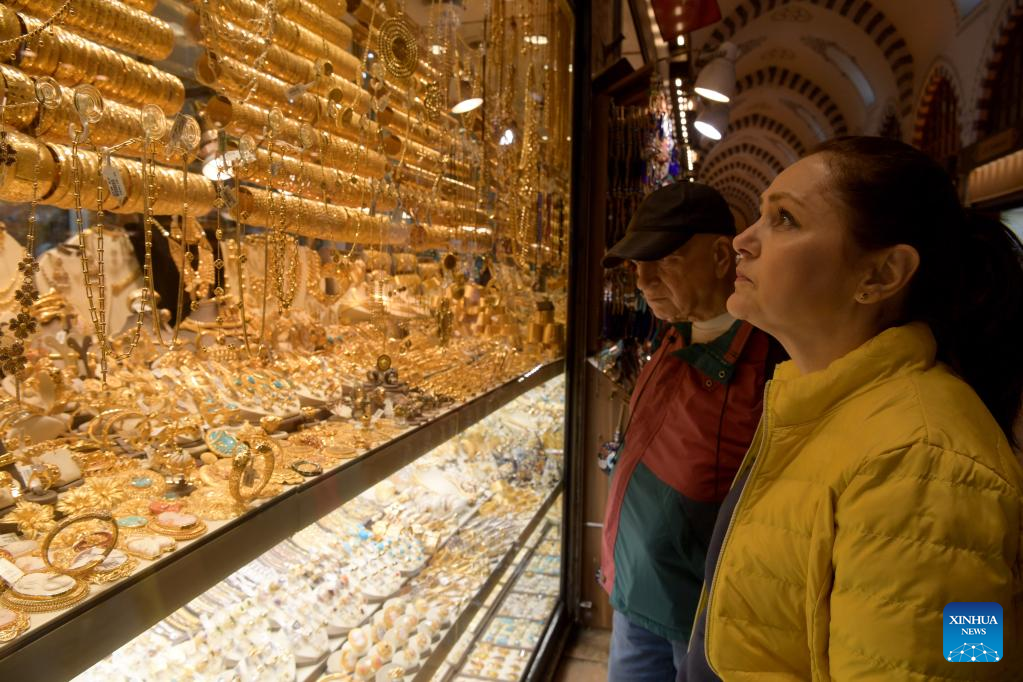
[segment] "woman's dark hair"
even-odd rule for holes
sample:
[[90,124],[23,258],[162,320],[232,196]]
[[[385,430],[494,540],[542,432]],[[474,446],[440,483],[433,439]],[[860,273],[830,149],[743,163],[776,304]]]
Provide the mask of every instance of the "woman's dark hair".
[[812,153],[827,153],[835,192],[847,209],[853,239],[863,249],[872,250],[904,243],[917,249],[921,265],[911,281],[901,322],[926,321],[936,337],[939,359],[947,364],[976,391],[1012,443],[1016,443],[1012,429],[1023,399],[1023,359],[1018,348],[1023,337],[1023,243],[996,218],[962,207],[952,180],[941,167],[922,152],[906,144],[886,138],[848,136],[826,141]]

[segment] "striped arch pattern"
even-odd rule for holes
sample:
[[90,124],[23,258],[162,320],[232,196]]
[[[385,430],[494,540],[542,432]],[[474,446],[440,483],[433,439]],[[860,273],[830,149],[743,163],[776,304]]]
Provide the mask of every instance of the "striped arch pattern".
[[981,63],[982,70],[979,81],[980,95],[977,102],[976,116],[974,124],[974,131],[979,135],[984,133],[986,123],[991,113],[991,101],[1001,63],[1011,35],[1016,29],[1019,23],[1023,21],[1023,0],[1009,0],[1005,6],[1005,10],[997,23],[990,45],[988,58]]
[[788,69],[772,66],[760,69],[741,78],[737,85],[736,92],[737,96],[746,90],[763,85],[774,85],[787,88],[809,99],[825,117],[828,121],[834,135],[843,135],[848,133],[848,127],[844,116],[829,94],[811,81],[797,73]]
[[705,165],[699,170],[702,178],[703,168],[710,168],[714,163],[718,163],[738,154],[746,154],[761,160],[777,174],[782,172],[786,165],[771,153],[758,146],[748,142],[741,142],[727,145],[715,147],[708,156]]
[[730,175],[720,180],[721,186],[733,186],[741,189],[749,193],[750,197],[759,205],[759,197],[762,190],[747,179],[734,175]]
[[[908,116],[912,112],[914,76],[914,62],[907,44],[890,20],[868,0],[806,0],[811,4],[835,12],[851,20],[869,36],[872,42],[880,48],[894,75],[899,95],[899,107],[902,116]],[[730,39],[742,28],[765,13],[785,4],[784,0],[741,0],[731,14],[723,18],[719,26],[711,35],[704,49],[705,52],[714,52],[722,42]]]
[[757,113],[747,115],[729,123],[728,132],[736,132],[747,127],[754,127],[767,130],[777,135],[783,140],[795,151],[797,156],[803,156],[806,150],[805,146],[799,138],[789,127],[773,118],[763,114]]
[[714,181],[720,178],[727,173],[737,173],[753,179],[760,183],[765,188],[770,185],[771,179],[758,168],[748,163],[738,160],[734,160],[715,166],[712,171],[709,167],[703,174],[704,180],[707,184],[713,184]]
[[[957,105],[961,108],[963,100],[959,80],[955,73],[949,65],[943,61],[938,61],[933,66],[926,81],[915,113],[912,145],[920,147],[923,141],[925,128],[927,120],[942,82],[947,82],[950,87]],[[961,133],[963,127],[960,120],[955,121]],[[957,143],[961,146],[961,139],[957,139]]]
[[745,219],[747,224],[752,224],[759,212],[755,206],[753,198],[744,190],[730,183],[725,182],[716,186],[715,187],[732,207],[742,214]]

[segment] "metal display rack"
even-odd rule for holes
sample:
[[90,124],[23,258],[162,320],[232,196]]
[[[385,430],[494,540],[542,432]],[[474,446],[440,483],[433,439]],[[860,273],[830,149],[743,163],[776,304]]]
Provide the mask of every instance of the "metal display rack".
[[[564,359],[542,365],[431,420],[302,485],[289,490],[220,527],[125,580],[115,584],[0,648],[0,680],[68,680],[266,551],[461,432],[524,393],[565,372]],[[558,485],[471,603],[435,649],[416,679],[426,679],[431,661],[440,661],[494,587],[527,537],[541,520],[562,487]]]

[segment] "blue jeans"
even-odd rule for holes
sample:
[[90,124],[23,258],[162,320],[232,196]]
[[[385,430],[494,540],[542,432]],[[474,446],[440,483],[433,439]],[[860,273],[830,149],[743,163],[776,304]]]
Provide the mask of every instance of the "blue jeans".
[[608,665],[608,682],[674,682],[676,677],[676,669],[681,665],[686,653],[687,641],[670,641],[632,622],[622,613],[615,611],[613,615],[613,624]]

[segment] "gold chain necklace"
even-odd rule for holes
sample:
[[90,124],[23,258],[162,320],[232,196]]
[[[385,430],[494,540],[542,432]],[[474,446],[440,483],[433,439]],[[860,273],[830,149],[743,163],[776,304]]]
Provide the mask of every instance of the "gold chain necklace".
[[[84,130],[76,130],[72,142],[72,155],[71,162],[74,215],[77,230],[84,286],[88,303],[90,317],[100,350],[101,383],[106,386],[106,343],[105,296],[105,277],[102,218],[98,217],[96,234],[98,263],[97,270],[97,279],[100,289],[98,311],[93,288],[93,282],[90,274],[88,253],[84,226],[82,200],[82,162],[79,148]],[[98,190],[98,203],[102,208],[102,191]]]

